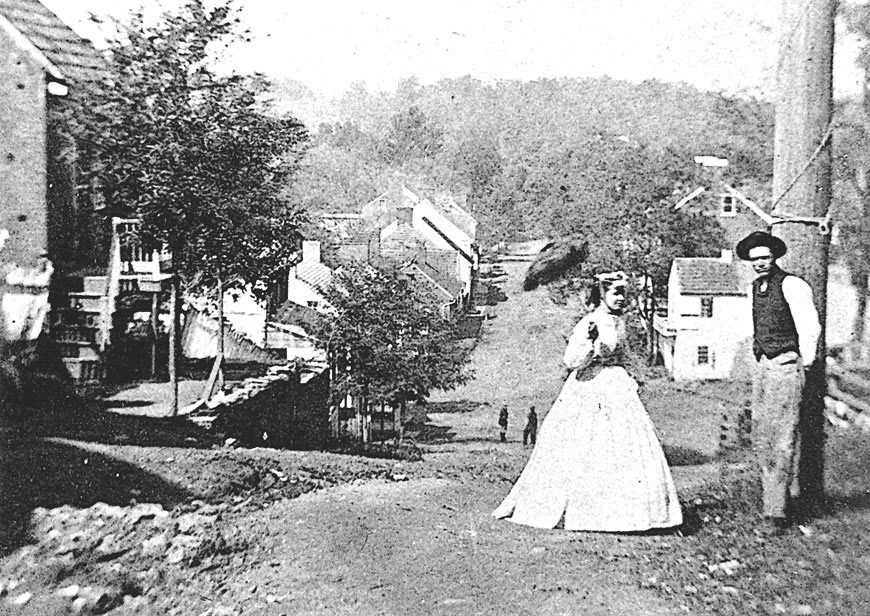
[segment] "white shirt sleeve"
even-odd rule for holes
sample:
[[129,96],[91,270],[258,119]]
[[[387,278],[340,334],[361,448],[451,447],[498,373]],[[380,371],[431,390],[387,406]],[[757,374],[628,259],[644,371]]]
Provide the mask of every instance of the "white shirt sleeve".
[[595,354],[595,345],[589,337],[589,326],[591,319],[588,314],[574,327],[563,356],[563,362],[569,369],[578,369],[586,367],[592,360]]
[[806,281],[794,275],[784,277],[782,284],[782,289],[784,297],[789,306],[797,330],[800,354],[804,365],[809,366],[815,361],[818,341],[821,330],[818,314],[814,303],[812,289]]

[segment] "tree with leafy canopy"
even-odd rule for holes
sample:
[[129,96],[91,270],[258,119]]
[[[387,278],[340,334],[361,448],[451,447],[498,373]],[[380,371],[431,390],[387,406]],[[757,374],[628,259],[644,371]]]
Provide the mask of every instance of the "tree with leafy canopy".
[[457,338],[457,319],[441,317],[437,307],[424,299],[410,279],[388,265],[377,267],[363,263],[348,263],[337,272],[325,296],[334,309],[334,314],[320,324],[314,334],[322,347],[330,354],[337,369],[331,385],[331,399],[334,404],[351,396],[356,404],[358,440],[364,443],[370,442],[369,405],[385,405],[394,409],[395,423],[400,436],[407,403],[425,401],[432,389],[450,389],[467,381],[471,376],[466,367],[467,354]]
[[668,149],[660,150],[642,144],[626,142],[612,135],[596,135],[585,142],[550,149],[536,155],[546,162],[525,174],[518,192],[525,202],[520,211],[529,210],[536,212],[533,235],[561,238],[569,237],[589,241],[589,253],[583,265],[584,270],[602,271],[620,269],[650,277],[658,287],[664,288],[673,257],[718,255],[722,230],[714,219],[673,209],[673,201],[692,180],[693,164],[690,158]]
[[119,34],[110,46],[108,77],[69,106],[67,119],[76,145],[76,162],[82,201],[97,195],[111,213],[141,218],[143,240],[171,249],[174,268],[189,285],[196,283],[211,286],[219,280],[257,283],[289,261],[296,251],[304,213],[283,195],[307,143],[307,132],[296,119],[267,114],[262,101],[269,85],[261,76],[219,75],[212,68],[213,60],[232,42],[244,37],[237,10],[228,2],[208,9],[201,0],[190,0],[153,23],[145,19],[140,8],[125,24],[116,24]]
[[390,126],[382,142],[381,151],[383,158],[389,163],[401,166],[417,159],[432,159],[443,149],[444,135],[443,128],[436,124],[418,105],[411,105],[407,109],[396,114],[391,119]]

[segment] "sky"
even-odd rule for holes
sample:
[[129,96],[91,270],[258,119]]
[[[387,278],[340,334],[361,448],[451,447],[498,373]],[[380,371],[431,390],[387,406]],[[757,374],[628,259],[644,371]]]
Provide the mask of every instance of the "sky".
[[[236,46],[224,61],[231,68],[244,72],[259,71],[274,78],[300,81],[319,94],[338,97],[354,82],[364,82],[369,90],[393,90],[400,79],[415,76],[424,84],[443,78],[470,75],[481,80],[608,76],[635,82],[653,78],[663,81],[684,81],[703,89],[772,97],[778,32],[779,0],[442,0],[438,2],[415,2],[408,0],[235,0],[253,40]],[[87,18],[90,12],[122,18],[142,0],[42,0],[82,35],[92,39],[99,35]],[[859,92],[859,74],[854,68],[857,43],[839,32],[835,57],[835,91],[840,95]],[[171,6],[180,0],[152,0],[146,4],[152,12],[157,5]]]

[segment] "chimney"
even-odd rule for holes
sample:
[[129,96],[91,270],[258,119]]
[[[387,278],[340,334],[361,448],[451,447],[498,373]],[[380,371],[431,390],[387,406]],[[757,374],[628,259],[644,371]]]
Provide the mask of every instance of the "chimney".
[[302,243],[302,261],[308,263],[319,263],[321,259],[321,249],[319,241],[311,240],[304,240]]
[[409,206],[402,205],[397,208],[396,213],[397,219],[400,224],[406,224],[412,227],[413,223],[413,207]]
[[729,264],[733,262],[733,254],[732,250],[728,249],[721,249],[721,255],[719,260],[724,263]]

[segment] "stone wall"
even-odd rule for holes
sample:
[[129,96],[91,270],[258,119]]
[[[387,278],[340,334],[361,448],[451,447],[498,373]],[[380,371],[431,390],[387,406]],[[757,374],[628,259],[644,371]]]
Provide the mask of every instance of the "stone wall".
[[217,394],[193,419],[199,423],[208,423],[228,437],[236,439],[245,445],[284,448],[321,448],[327,444],[329,432],[328,398],[329,380],[327,366],[312,362],[301,367],[295,364],[270,367],[264,376],[248,378],[229,392]]

